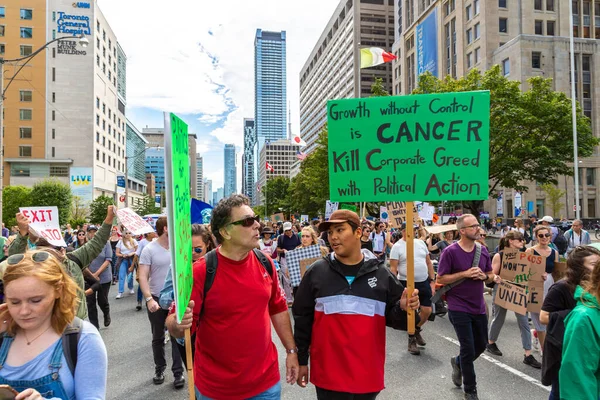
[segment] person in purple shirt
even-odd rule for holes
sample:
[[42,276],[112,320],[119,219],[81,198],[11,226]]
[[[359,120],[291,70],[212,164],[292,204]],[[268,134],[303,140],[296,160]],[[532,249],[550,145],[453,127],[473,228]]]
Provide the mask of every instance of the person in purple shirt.
[[477,400],[476,376],[474,368],[474,361],[485,351],[488,341],[486,308],[483,296],[484,290],[483,282],[499,281],[499,277],[493,273],[489,253],[485,247],[481,246],[481,253],[478,266],[473,267],[476,251],[476,242],[480,237],[480,226],[476,217],[470,214],[463,214],[456,222],[460,235],[460,240],[447,247],[442,253],[438,266],[438,272],[437,283],[447,285],[464,280],[447,292],[446,296],[449,318],[454,327],[458,339],[460,343],[460,352],[459,356],[451,358],[453,384],[459,387],[464,384],[464,399]]

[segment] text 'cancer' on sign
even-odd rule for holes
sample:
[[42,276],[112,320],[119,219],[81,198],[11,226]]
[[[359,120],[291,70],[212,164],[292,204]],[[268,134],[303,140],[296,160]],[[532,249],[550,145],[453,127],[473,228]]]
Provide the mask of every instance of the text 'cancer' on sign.
[[486,199],[488,194],[489,150],[489,119],[490,99],[488,91],[334,100],[328,101],[329,158],[331,201],[366,201],[471,200]]

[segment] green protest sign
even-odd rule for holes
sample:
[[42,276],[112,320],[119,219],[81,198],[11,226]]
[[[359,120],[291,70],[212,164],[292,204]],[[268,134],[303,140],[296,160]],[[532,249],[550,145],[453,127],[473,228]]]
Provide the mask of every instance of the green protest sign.
[[341,203],[339,208],[342,209],[348,210],[350,211],[357,212],[357,208],[354,204],[342,203]]
[[489,150],[489,126],[490,96],[488,91],[332,100],[328,102],[329,162],[330,196],[332,201],[356,202],[361,201],[407,201],[480,200],[488,198]]
[[164,113],[165,127],[164,133],[165,141],[165,175],[169,240],[171,256],[174,292],[175,296],[177,319],[179,323],[190,300],[193,282],[192,265],[192,258],[190,202],[191,202],[188,145],[188,126],[174,114]]

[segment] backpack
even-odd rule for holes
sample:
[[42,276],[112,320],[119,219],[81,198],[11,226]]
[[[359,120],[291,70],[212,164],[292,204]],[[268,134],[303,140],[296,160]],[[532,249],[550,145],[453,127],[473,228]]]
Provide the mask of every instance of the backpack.
[[[215,277],[218,264],[218,259],[217,255],[216,250],[212,250],[204,256],[206,263],[206,275],[204,284],[203,299],[201,307],[200,315],[201,317],[203,313],[206,296],[213,284]],[[261,251],[257,249],[252,249],[255,255],[268,273],[272,278],[273,272],[273,268],[271,263],[266,256]]]
[[568,242],[564,235],[564,233],[559,230],[557,235],[553,241],[560,255],[564,254],[567,250],[568,246]]
[[[62,335],[62,349],[70,371],[73,376],[75,376],[75,372],[78,356],[78,345],[83,325],[83,321],[76,316],[72,323],[67,326]],[[0,346],[1,346],[4,338],[3,334],[0,338]]]

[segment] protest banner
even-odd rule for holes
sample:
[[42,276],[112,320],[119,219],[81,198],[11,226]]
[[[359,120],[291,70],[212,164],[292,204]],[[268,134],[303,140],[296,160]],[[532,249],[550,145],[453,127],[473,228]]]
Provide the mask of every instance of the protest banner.
[[357,212],[357,208],[356,205],[347,203],[341,203],[339,207],[339,209],[343,210],[347,210],[355,212]]
[[121,224],[125,226],[131,233],[135,235],[139,235],[147,233],[154,232],[154,228],[150,224],[131,209],[129,208],[124,208],[117,210],[117,216]]
[[[406,204],[405,202],[387,202],[386,205],[390,225],[394,228],[401,229],[402,225],[407,219]],[[415,217],[417,214],[416,210],[413,206],[413,210]],[[418,222],[413,218],[415,224]]]
[[289,273],[290,280],[292,287],[299,286],[301,279],[303,275],[301,272],[300,261],[309,259],[321,258],[321,253],[319,245],[311,245],[313,246],[299,248],[289,251],[285,255],[285,257]]
[[339,204],[338,202],[332,202],[329,200],[326,201],[325,214],[325,220],[327,220],[329,219],[331,214],[335,211],[338,210]]
[[527,296],[526,289],[517,285],[508,282],[502,281],[497,285],[497,291],[494,303],[508,310],[513,311],[521,315],[525,315],[527,311]]
[[555,282],[561,280],[564,276],[566,272],[567,266],[566,261],[563,261],[559,262],[555,262],[555,266],[552,274]]
[[[505,281],[515,282],[517,276],[527,276],[529,272],[529,265],[526,257],[522,258],[523,253],[515,249],[504,249],[502,253],[502,263],[499,276]],[[517,283],[521,283],[526,282],[526,279],[518,281]]]
[[279,222],[283,222],[285,219],[285,217],[283,213],[279,213],[271,215],[271,222],[275,223]]
[[[546,261],[547,257],[539,255],[525,253],[529,267],[529,272],[527,277],[527,281],[544,282],[543,275],[545,272]],[[520,256],[523,258],[523,255]]]
[[30,220],[29,228],[33,230],[38,236],[47,240],[51,245],[61,247],[67,247],[60,228],[58,208],[55,206],[50,206],[48,207],[20,207],[19,210],[24,216]]
[[301,219],[300,217],[301,222],[309,222],[309,215],[301,215]]
[[444,233],[444,232],[457,230],[457,228],[456,224],[453,224],[449,225],[445,225],[429,226],[425,226],[425,228],[429,234],[435,234]]
[[539,313],[542,307],[544,299],[544,283],[537,281],[529,281],[527,289],[528,294],[527,303],[527,311],[531,312],[535,312]]
[[321,258],[316,257],[318,258],[315,258],[303,259],[299,261],[300,268],[300,272],[302,279],[307,269],[315,262],[321,259]]
[[384,206],[380,206],[380,220],[384,222],[389,222],[389,215],[386,207]]

